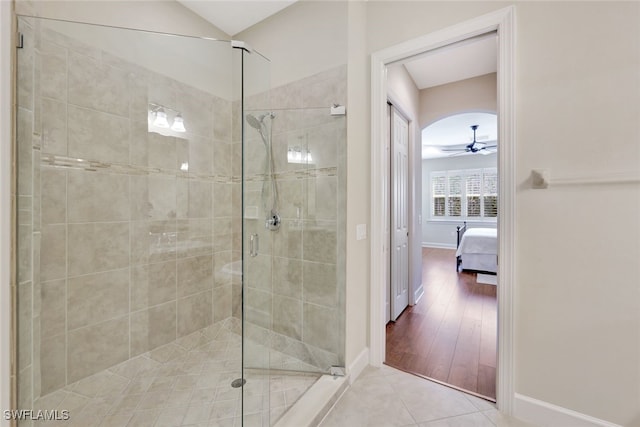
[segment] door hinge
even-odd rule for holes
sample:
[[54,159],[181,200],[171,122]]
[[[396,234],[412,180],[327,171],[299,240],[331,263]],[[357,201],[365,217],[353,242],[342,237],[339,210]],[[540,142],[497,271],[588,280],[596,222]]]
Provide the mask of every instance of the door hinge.
[[24,47],[24,37],[22,33],[20,32],[18,32],[16,36],[16,48],[21,49]]

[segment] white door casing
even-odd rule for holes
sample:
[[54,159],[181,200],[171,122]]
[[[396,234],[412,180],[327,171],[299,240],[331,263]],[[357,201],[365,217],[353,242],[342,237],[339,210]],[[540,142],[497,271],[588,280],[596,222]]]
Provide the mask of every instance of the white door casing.
[[391,178],[391,223],[392,227],[391,236],[391,319],[396,320],[409,303],[409,248],[408,239],[409,233],[408,216],[408,158],[409,122],[391,105],[391,141],[392,145]]
[[513,415],[514,393],[514,368],[513,351],[514,339],[513,286],[515,282],[515,219],[516,215],[515,192],[516,188],[515,157],[516,136],[515,109],[515,6],[510,6],[372,53],[371,61],[371,251],[370,274],[371,280],[369,333],[370,365],[381,366],[385,356],[385,307],[387,266],[385,262],[384,235],[387,201],[384,191],[389,172],[385,149],[385,112],[387,97],[386,67],[394,62],[493,31],[498,32],[498,112],[500,119],[498,125],[498,138],[501,142],[498,158],[500,204],[498,214],[499,258],[498,273],[500,280],[498,291],[498,327],[497,406],[503,413]]
[[392,293],[391,286],[391,258],[389,250],[391,242],[391,229],[390,208],[389,185],[389,180],[391,175],[390,171],[391,135],[391,104],[387,104],[386,112],[385,149],[385,162],[388,166],[389,171],[383,185],[384,189],[385,204],[386,208],[383,214],[385,227],[384,238],[384,247],[383,251],[386,268],[385,281],[386,296],[385,307],[385,324],[391,320],[391,297]]

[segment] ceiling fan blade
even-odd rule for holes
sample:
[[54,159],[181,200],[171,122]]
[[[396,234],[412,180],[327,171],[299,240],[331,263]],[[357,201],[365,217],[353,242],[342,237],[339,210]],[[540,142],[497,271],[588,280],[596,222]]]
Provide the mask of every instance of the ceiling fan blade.
[[484,149],[497,148],[497,145],[494,145],[490,146],[486,146],[481,149]]
[[449,153],[448,157],[457,156],[463,155],[468,153],[467,151],[463,151],[461,152],[450,154]]
[[466,152],[467,150],[466,148],[452,149],[446,149],[442,148],[444,149],[440,149],[441,151],[446,152],[450,152],[454,151],[458,152],[463,151],[461,152]]

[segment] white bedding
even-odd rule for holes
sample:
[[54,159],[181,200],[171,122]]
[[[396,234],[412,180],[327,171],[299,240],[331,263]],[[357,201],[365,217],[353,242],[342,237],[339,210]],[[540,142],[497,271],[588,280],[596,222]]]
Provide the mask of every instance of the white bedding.
[[497,255],[498,251],[497,238],[497,229],[485,228],[470,228],[472,229],[467,229],[457,250],[456,256],[460,256],[464,254],[474,254]]

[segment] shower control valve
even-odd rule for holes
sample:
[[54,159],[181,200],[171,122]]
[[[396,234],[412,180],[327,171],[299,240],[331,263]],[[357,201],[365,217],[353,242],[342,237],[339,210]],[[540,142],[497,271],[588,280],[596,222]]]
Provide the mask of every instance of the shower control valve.
[[269,217],[267,217],[265,224],[265,228],[272,231],[277,231],[280,227],[281,223],[281,219],[278,213],[272,211]]

